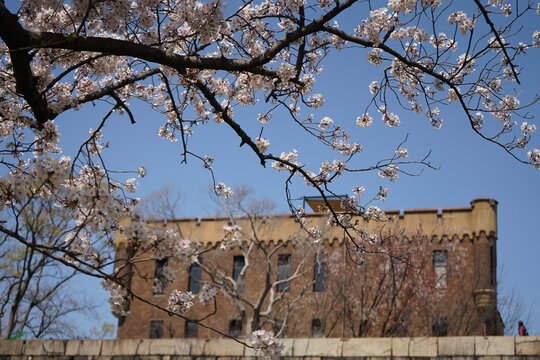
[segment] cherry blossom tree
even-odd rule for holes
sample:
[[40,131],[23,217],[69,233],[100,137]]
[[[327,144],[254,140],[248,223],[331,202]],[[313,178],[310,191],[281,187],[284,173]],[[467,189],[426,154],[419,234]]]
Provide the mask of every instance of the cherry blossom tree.
[[[439,321],[444,321],[447,335],[468,335],[478,329],[480,322],[477,316],[473,296],[475,274],[471,265],[472,249],[468,248],[457,239],[443,244],[434,243],[423,233],[420,226],[415,232],[402,230],[395,224],[386,224],[371,238],[380,248],[378,252],[361,256],[356,252],[351,252],[345,245],[326,248],[324,252],[325,263],[328,270],[326,292],[314,293],[305,300],[316,308],[315,312],[321,322],[321,329],[323,336],[361,337],[422,336],[433,335],[432,326]],[[444,272],[438,275],[433,267],[433,249],[444,249],[448,255]]]
[[[221,2],[143,0],[133,1],[56,0],[36,1],[22,0],[17,11],[10,11],[3,0],[0,4],[0,109],[1,163],[4,169],[0,190],[3,206],[19,217],[29,198],[46,198],[74,213],[76,224],[66,238],[61,257],[50,253],[47,243],[34,244],[16,229],[2,226],[0,230],[20,243],[91,276],[102,278],[112,292],[111,303],[119,315],[129,298],[138,295],[126,292],[119,277],[128,264],[115,264],[113,272],[104,269],[113,261],[96,251],[91,236],[120,230],[131,245],[151,251],[156,259],[166,255],[185,263],[197,259],[197,247],[177,234],[145,230],[144,222],[136,221],[124,229],[118,224],[121,216],[130,216],[136,201],[128,195],[136,191],[136,177],[127,178],[108,169],[100,153],[108,144],[101,131],[114,113],[125,113],[133,124],[137,118],[129,102],[142,102],[164,118],[158,136],[182,143],[181,161],[198,161],[212,173],[213,155],[195,153],[190,146],[193,130],[214,120],[236,134],[240,143],[256,156],[260,164],[289,174],[286,186],[288,203],[308,233],[317,240],[321,229],[307,226],[290,192],[290,182],[300,179],[324,197],[335,195],[331,182],[341,175],[375,172],[384,180],[396,181],[402,175],[430,165],[426,158],[411,159],[403,145],[374,164],[362,160],[362,145],[352,140],[345,123],[319,114],[325,97],[312,91],[327,54],[347,47],[356,51],[381,73],[368,87],[373,98],[357,112],[356,124],[362,128],[372,124],[375,111],[389,127],[398,126],[407,112],[420,114],[437,130],[443,125],[441,108],[453,102],[462,109],[461,119],[481,138],[501,148],[518,161],[540,168],[540,150],[527,148],[534,127],[525,109],[538,98],[520,96],[520,59],[535,53],[540,41],[540,31],[524,32],[522,22],[540,11],[538,4],[528,1],[513,5],[500,0],[475,0],[466,14],[459,2],[436,0],[390,0],[384,4],[353,0],[242,1],[232,5]],[[301,147],[277,153],[262,132],[277,111],[285,111],[291,123],[336,157],[322,160],[319,170],[305,167]],[[103,104],[104,113],[99,124],[71,157],[62,152],[57,122],[92,103]],[[357,193],[343,201],[344,216],[328,208],[333,225],[343,227],[350,242],[360,251],[370,239],[366,232],[349,221],[351,214],[382,221],[385,214]],[[235,115],[235,110],[255,105],[261,130],[254,133]],[[341,27],[338,21],[349,12],[360,14],[357,25]],[[228,198],[233,193],[217,176],[215,192]],[[384,200],[387,191],[382,186],[372,197]],[[147,171],[141,166],[135,175],[143,178]]]

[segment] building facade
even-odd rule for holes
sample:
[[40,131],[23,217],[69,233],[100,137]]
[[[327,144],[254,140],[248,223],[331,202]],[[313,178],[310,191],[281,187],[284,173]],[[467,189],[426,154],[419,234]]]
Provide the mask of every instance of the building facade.
[[[176,229],[186,238],[200,242],[198,263],[172,264],[165,258],[139,257],[137,262],[124,269],[127,286],[142,298],[150,300],[157,307],[134,298],[130,302],[130,315],[119,320],[118,338],[213,338],[225,335],[246,336],[258,328],[267,329],[282,337],[442,336],[449,335],[502,335],[503,325],[497,310],[496,248],[497,236],[497,201],[486,198],[472,200],[470,208],[416,209],[385,212],[389,221],[366,223],[362,217],[352,218],[352,222],[369,230],[370,238],[345,241],[344,229],[327,225],[328,214],[316,212],[305,215],[309,226],[320,226],[324,238],[316,243],[306,237],[296,218],[290,215],[249,214],[237,217],[187,218],[150,222],[149,226]],[[194,305],[180,317],[170,315],[165,311],[172,288],[192,293]],[[127,247],[120,233],[117,238],[117,258],[134,256],[138,250]],[[213,288],[218,292],[213,303],[202,304],[196,298]],[[173,271],[176,277],[172,283],[166,284],[162,275],[164,271]],[[306,199],[312,209],[320,209],[318,199]],[[231,239],[232,227],[238,230]]]

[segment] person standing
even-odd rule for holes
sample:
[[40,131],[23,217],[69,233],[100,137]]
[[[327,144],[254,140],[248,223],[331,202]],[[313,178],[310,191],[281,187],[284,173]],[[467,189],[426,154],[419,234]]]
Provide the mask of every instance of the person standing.
[[528,336],[528,334],[527,330],[524,325],[522,321],[519,321],[518,324],[518,330],[519,336]]

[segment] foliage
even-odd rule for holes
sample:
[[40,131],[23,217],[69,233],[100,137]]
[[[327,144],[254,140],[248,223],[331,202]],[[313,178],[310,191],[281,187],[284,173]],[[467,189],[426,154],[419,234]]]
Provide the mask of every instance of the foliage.
[[92,339],[103,339],[114,338],[116,327],[116,325],[110,323],[104,322],[101,326],[100,328],[96,328],[95,326],[90,329],[89,335],[88,337]]

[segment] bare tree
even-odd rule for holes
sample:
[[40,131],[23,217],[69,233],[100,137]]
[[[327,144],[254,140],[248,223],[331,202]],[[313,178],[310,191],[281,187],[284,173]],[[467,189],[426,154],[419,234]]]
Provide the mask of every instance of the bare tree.
[[173,219],[177,217],[182,201],[183,194],[171,184],[168,184],[152,192],[149,196],[145,197],[137,207],[136,211],[137,215],[143,218],[151,220],[158,220]]
[[[204,256],[201,261],[202,269],[209,274],[214,285],[229,297],[239,313],[248,334],[269,323],[278,337],[287,335],[287,329],[294,327],[289,322],[291,312],[298,309],[301,300],[311,288],[314,280],[309,277],[313,272],[313,260],[317,252],[321,250],[320,244],[316,244],[300,231],[291,234],[281,241],[269,238],[273,232],[272,227],[279,225],[272,217],[271,211],[275,205],[267,200],[253,201],[249,202],[248,196],[252,190],[245,188],[235,190],[235,194],[232,198],[218,202],[229,220],[232,227],[238,227],[238,236],[230,246],[244,259],[244,264],[234,278],[230,276],[229,269],[220,267],[214,260],[219,254]],[[247,286],[250,291],[243,291]]]
[[530,320],[533,316],[535,308],[535,303],[527,303],[521,294],[513,287],[507,287],[505,283],[505,276],[504,265],[499,267],[497,276],[498,280],[498,309],[505,326],[504,331],[504,336],[513,336],[517,335],[518,321],[522,321],[525,325],[529,333],[532,333],[530,326]]
[[[474,281],[470,281],[475,275],[471,266],[471,259],[467,259],[469,250],[458,241],[433,246],[419,227],[416,232],[405,231],[394,224],[382,227],[372,241],[380,244],[379,252],[370,254],[359,254],[348,249],[346,245],[326,248],[324,255],[328,274],[326,292],[309,294],[308,301],[314,304],[325,336],[360,337],[422,336],[442,334],[447,335],[468,335],[478,330],[480,324],[473,299]],[[439,252],[445,257],[444,269],[438,272],[433,265],[433,248],[444,249]],[[441,329],[435,329],[438,323]]]
[[[320,243],[314,243],[299,229],[282,240],[272,238],[276,226],[281,225],[272,213],[275,205],[267,200],[254,200],[250,197],[252,189],[245,187],[235,189],[233,197],[227,199],[213,198],[220,214],[229,220],[224,228],[226,234],[224,238],[200,253],[197,262],[208,279],[202,283],[217,290],[224,297],[215,300],[230,303],[224,308],[233,309],[237,313],[243,329],[249,334],[258,329],[271,327],[277,337],[286,336],[288,330],[294,331],[295,324],[290,322],[290,314],[302,304],[301,299],[310,291],[313,284],[313,263],[315,256],[322,248]],[[173,215],[171,219],[176,218],[174,202],[166,199],[174,193],[169,186],[167,191],[160,190],[143,200],[141,209],[159,208],[162,215]],[[222,261],[224,254],[230,255],[234,254],[235,263],[232,275],[230,265]],[[187,233],[180,222],[171,221],[166,225],[173,228],[179,233]],[[209,310],[204,309],[200,312],[192,311],[189,316],[196,319]],[[169,288],[171,281],[165,279],[164,287]],[[161,284],[161,279],[147,279]],[[171,337],[175,330],[169,331]]]
[[[74,337],[79,335],[78,330],[67,317],[74,313],[84,314],[96,307],[79,294],[70,291],[70,286],[78,272],[55,261],[50,255],[60,254],[60,250],[43,253],[31,247],[24,246],[6,234],[0,241],[0,290],[3,294],[0,301],[0,330],[1,338],[30,337],[40,338],[47,337]],[[64,237],[73,220],[64,210],[56,207],[50,202],[36,200],[26,204],[25,211],[21,217],[13,219],[7,211],[2,212],[7,223],[17,222],[13,226],[33,244],[46,244],[51,249],[64,248]]]

